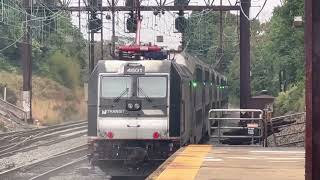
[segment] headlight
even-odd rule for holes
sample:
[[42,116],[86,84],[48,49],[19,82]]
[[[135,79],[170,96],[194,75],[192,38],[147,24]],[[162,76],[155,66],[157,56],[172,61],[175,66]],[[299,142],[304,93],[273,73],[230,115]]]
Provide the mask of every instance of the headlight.
[[129,109],[132,109],[133,108],[133,104],[131,103],[130,103],[127,105]]
[[137,104],[137,102],[134,106],[135,109],[139,109],[140,108],[140,104]]

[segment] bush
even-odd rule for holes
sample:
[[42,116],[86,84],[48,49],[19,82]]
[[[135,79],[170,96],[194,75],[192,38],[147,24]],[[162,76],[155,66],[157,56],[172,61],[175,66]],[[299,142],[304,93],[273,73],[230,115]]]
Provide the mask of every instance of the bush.
[[9,72],[14,71],[16,71],[16,67],[12,65],[5,59],[1,57],[0,58],[0,70],[9,71]]
[[276,98],[275,103],[275,114],[278,115],[282,115],[289,112],[301,112],[305,111],[305,96],[304,92],[305,92],[304,88],[304,84],[303,82],[299,82],[299,83],[290,87],[288,91],[279,93],[279,96]]
[[56,51],[49,59],[49,68],[50,76],[55,80],[59,82],[69,88],[73,89],[79,85],[80,83],[80,67],[76,60],[71,57],[69,57],[65,54],[59,51]]

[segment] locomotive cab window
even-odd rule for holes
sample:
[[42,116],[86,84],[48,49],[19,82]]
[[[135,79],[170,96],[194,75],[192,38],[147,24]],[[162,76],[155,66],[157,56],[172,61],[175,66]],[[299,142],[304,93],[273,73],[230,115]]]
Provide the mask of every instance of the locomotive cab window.
[[101,97],[106,98],[111,98],[120,97],[118,96],[122,95],[122,97],[131,97],[132,95],[132,78],[128,76],[128,77],[123,76],[121,77],[103,76],[101,79]]
[[138,97],[144,97],[146,96],[152,98],[163,98],[167,96],[167,78],[158,76],[159,77],[153,76],[147,76],[143,77],[138,77],[138,87],[137,91]]

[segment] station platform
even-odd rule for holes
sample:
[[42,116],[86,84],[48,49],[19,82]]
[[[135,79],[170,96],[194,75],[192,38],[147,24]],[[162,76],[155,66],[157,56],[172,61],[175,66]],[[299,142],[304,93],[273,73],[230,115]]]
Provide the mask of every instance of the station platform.
[[180,149],[168,159],[154,172],[146,179],[161,180],[189,180],[193,179],[200,180],[300,180],[304,179],[305,169],[305,153],[304,148],[274,148],[252,147],[243,147],[233,146],[217,147],[210,145],[190,145]]

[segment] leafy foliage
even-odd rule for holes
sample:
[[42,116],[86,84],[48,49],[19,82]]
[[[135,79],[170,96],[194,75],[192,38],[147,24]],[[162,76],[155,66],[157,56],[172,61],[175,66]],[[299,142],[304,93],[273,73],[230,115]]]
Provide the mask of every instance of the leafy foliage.
[[303,83],[299,83],[296,85],[291,86],[288,91],[279,93],[279,95],[276,99],[275,104],[275,111],[276,115],[282,115],[288,112],[301,112],[305,110],[305,106],[304,85]]
[[[74,88],[80,84],[85,78],[83,74],[87,71],[86,54],[87,53],[86,46],[86,42],[79,30],[72,25],[70,15],[65,13],[56,18],[51,23],[58,27],[52,31],[47,32],[31,23],[31,28],[33,32],[32,41],[32,51],[33,73],[51,78],[70,88]],[[21,66],[21,56],[19,46],[22,38],[18,39],[24,34],[23,29],[15,28],[12,31],[12,27],[19,27],[19,20],[16,25],[9,25],[4,23],[0,25],[0,32],[4,40],[0,41],[0,60],[0,70],[13,71],[11,70],[19,71]],[[21,22],[23,25],[23,19],[21,18]],[[39,36],[40,33],[43,36]]]
[[77,60],[72,57],[69,57],[65,54],[61,52],[56,51],[55,53],[50,56],[48,64],[49,66],[49,73],[51,77],[65,86],[72,89],[78,87],[80,84],[80,66],[77,62]]
[[304,30],[301,28],[297,28],[293,27],[293,20],[295,16],[304,16],[303,6],[304,8],[303,0],[292,0],[290,1],[286,1],[282,7],[275,8],[271,21],[261,25],[260,27],[263,31],[253,36],[253,49],[252,82],[252,86],[254,93],[258,92],[265,89],[272,93],[273,95],[277,95],[280,89],[279,75],[280,71],[283,71],[285,75],[285,84],[289,86],[303,80],[304,70]]
[[[293,21],[295,16],[304,16],[304,0],[288,0],[283,2],[283,6],[275,8],[271,20],[265,23],[261,23],[257,21],[251,21],[251,86],[253,95],[257,95],[263,90],[267,90],[271,95],[278,96],[276,100],[276,110],[279,114],[294,110],[299,111],[303,110],[304,103],[303,99],[304,61],[304,28],[293,27]],[[217,50],[219,39],[219,13],[211,12],[201,16],[196,16],[189,18],[189,29],[184,38],[188,40],[187,51],[199,56],[203,60],[209,63],[214,64],[218,61]],[[223,15],[229,17],[229,22],[225,21],[224,26],[223,63],[216,69],[226,74],[227,73],[231,96],[239,98],[240,76],[239,78],[240,71],[238,38],[237,29],[237,20],[238,16],[227,13]],[[280,83],[284,84],[287,88],[288,92],[280,92]],[[280,82],[279,73],[283,71],[284,79]]]
[[225,73],[229,71],[228,67],[239,50],[238,35],[237,16],[228,12],[223,14],[223,26],[224,30],[223,37],[223,52],[220,51],[219,44],[220,25],[219,22],[219,12],[213,12],[209,11],[211,12],[193,13],[188,20],[188,27],[185,36],[184,41],[186,41],[186,51],[195,55],[204,61],[216,67],[220,71]]

